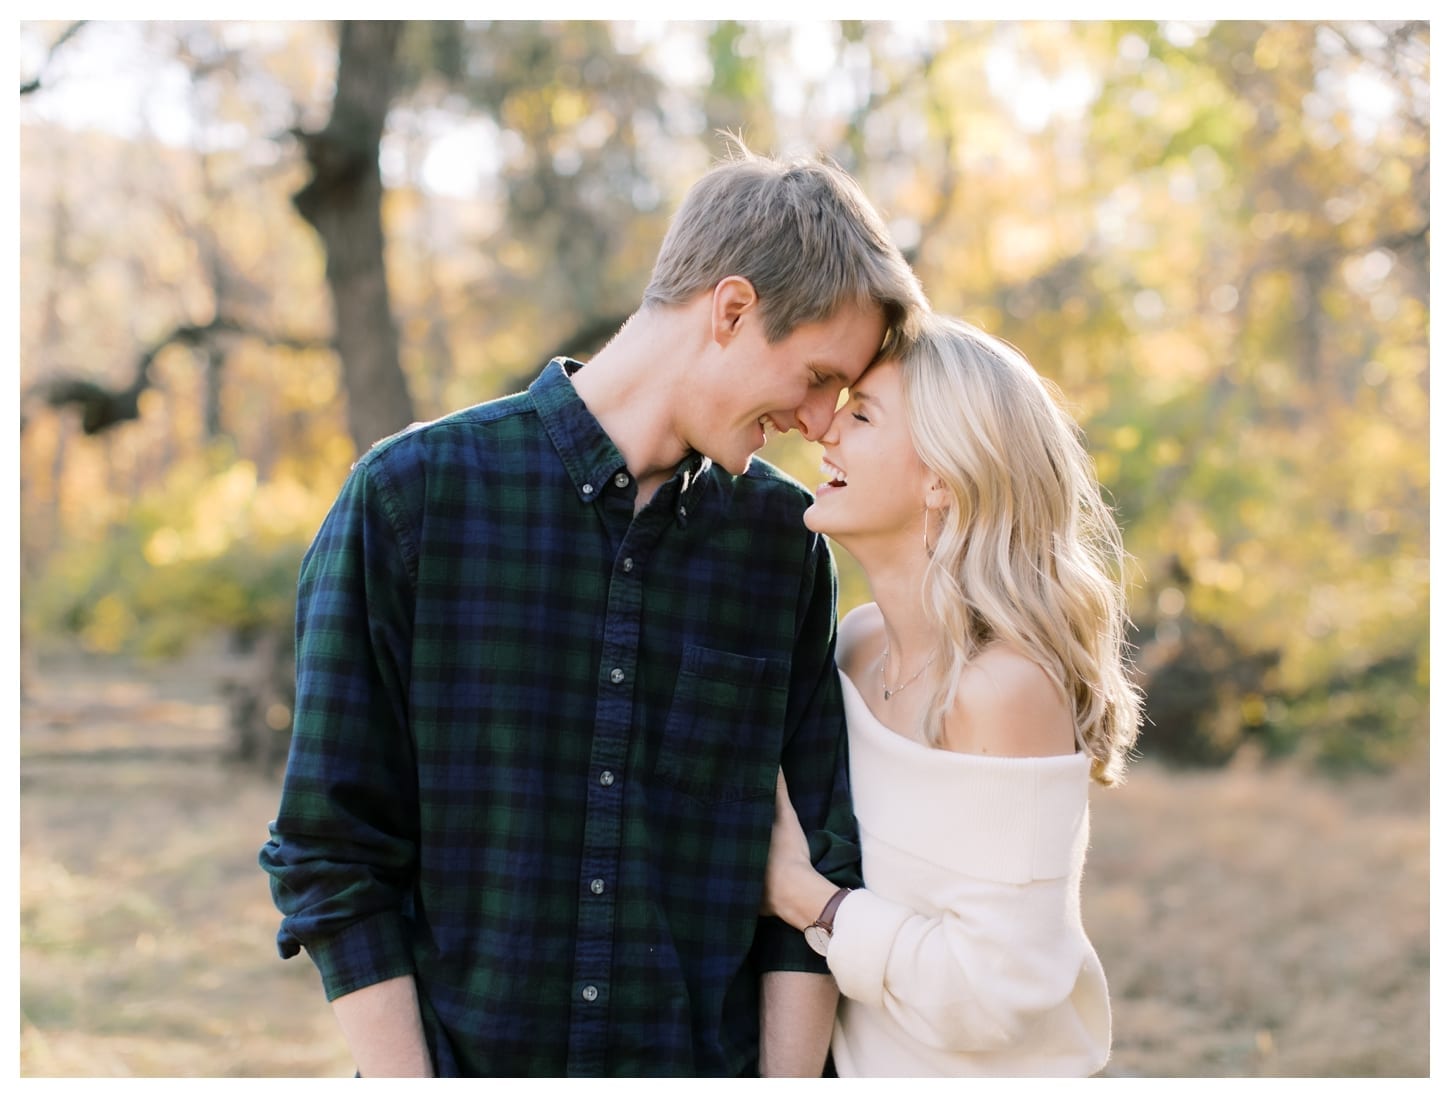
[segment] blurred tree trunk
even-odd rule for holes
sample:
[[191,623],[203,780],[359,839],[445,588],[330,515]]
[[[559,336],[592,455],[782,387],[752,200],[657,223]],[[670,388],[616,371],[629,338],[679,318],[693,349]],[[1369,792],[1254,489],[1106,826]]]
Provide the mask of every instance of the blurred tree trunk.
[[[339,356],[347,402],[347,425],[358,454],[409,424],[415,415],[401,366],[398,335],[387,286],[381,208],[383,189],[379,166],[380,143],[389,106],[398,86],[397,52],[403,24],[397,21],[342,21],[333,111],[326,127],[315,133],[298,132],[314,176],[292,199],[296,208],[321,237],[326,254],[326,276],[333,302],[334,344]],[[290,623],[267,630],[263,636],[236,635],[233,643],[254,656],[242,677],[228,686],[234,753],[240,761],[271,773],[286,758],[295,692],[293,635]]]
[[334,340],[340,358],[347,397],[349,430],[359,453],[413,421],[413,409],[400,362],[397,334],[387,287],[381,218],[382,184],[378,161],[384,123],[397,83],[397,47],[403,27],[399,21],[343,21],[340,26],[339,57],[333,113],[324,130],[300,134],[314,178],[293,197],[298,212],[317,230],[326,250],[326,275],[334,305]]

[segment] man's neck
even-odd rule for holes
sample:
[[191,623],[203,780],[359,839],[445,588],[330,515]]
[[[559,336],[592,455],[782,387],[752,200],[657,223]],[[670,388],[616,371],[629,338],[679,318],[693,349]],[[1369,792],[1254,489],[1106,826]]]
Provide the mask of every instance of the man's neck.
[[[624,458],[628,470],[637,482],[636,511],[644,507],[690,452],[675,427],[682,369],[691,352],[690,338],[699,328],[689,320],[689,310],[659,308],[635,313],[610,343],[571,377],[577,393]],[[671,349],[662,356],[661,347]]]

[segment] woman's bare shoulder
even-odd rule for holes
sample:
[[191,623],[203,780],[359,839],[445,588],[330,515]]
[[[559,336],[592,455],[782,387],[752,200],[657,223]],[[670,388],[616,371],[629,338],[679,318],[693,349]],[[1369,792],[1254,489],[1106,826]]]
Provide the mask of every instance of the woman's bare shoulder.
[[943,745],[961,753],[1007,757],[1040,757],[1070,754],[1076,750],[1075,722],[1064,691],[1058,687],[1039,664],[1021,653],[1000,643],[986,648],[968,664],[958,685],[956,700],[946,722]]

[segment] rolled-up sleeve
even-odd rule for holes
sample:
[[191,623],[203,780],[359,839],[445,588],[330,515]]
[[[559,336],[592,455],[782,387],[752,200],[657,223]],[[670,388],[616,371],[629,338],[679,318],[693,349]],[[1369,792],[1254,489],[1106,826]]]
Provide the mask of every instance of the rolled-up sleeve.
[[[858,888],[862,885],[859,838],[850,795],[846,729],[839,676],[835,661],[837,580],[834,564],[824,537],[812,537],[809,560],[804,568],[782,767],[792,799],[809,842],[812,861],[821,873],[839,885]],[[800,932],[777,918],[764,919],[756,950],[763,970],[827,972],[824,959],[809,948]]]
[[398,498],[383,469],[365,459],[354,468],[303,561],[298,586],[296,703],[290,753],[279,810],[258,860],[270,876],[273,899],[283,916],[277,942],[283,958],[305,949],[319,969],[328,999],[414,970],[402,913],[415,880],[418,842],[418,803],[407,704],[416,558]]

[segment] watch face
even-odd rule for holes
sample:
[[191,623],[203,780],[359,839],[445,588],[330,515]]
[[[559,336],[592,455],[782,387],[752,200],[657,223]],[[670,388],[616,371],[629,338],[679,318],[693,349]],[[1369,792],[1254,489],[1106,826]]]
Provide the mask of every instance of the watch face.
[[818,925],[812,925],[805,928],[803,932],[806,941],[815,952],[822,956],[826,956],[831,936],[826,929]]

